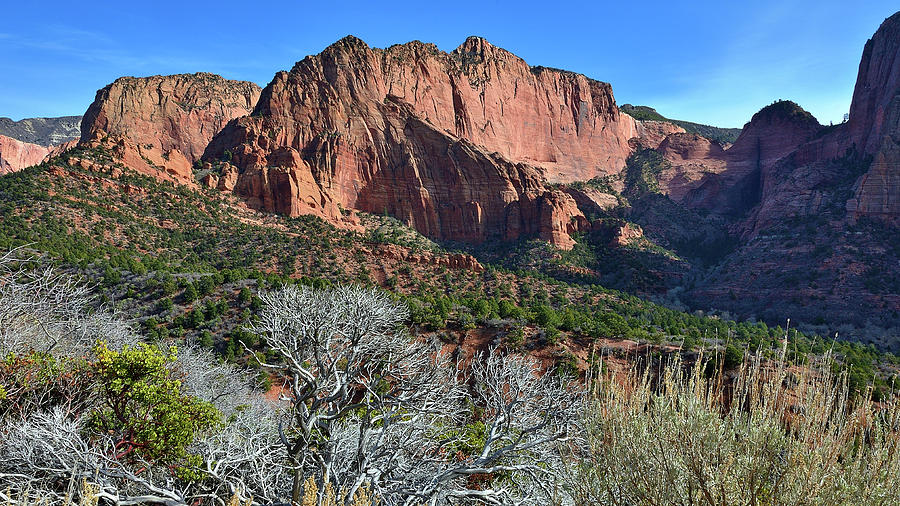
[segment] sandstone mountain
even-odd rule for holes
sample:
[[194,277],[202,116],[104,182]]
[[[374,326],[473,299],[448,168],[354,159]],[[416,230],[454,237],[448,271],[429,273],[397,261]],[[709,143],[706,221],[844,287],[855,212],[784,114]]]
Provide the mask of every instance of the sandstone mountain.
[[199,73],[144,78],[122,77],[98,92],[95,100],[85,114],[81,127],[81,143],[114,143],[127,165],[143,173],[158,173],[185,182],[193,181],[191,165],[198,160],[213,137],[230,120],[250,113],[259,97],[260,89],[255,83],[227,80],[214,74]]
[[[251,207],[289,215],[316,214],[337,223],[353,223],[346,210],[388,213],[434,239],[473,243],[538,236],[566,249],[574,244],[569,234],[590,229],[590,222],[567,193],[550,191],[548,184],[619,175],[635,145],[657,148],[671,164],[658,176],[662,192],[682,205],[736,218],[759,206],[767,212],[754,211],[754,219],[778,220],[778,210],[762,204],[763,194],[773,192],[775,164],[792,153],[809,163],[835,156],[855,144],[875,145],[868,138],[881,135],[887,98],[870,90],[891,88],[890,34],[877,35],[867,47],[859,79],[882,81],[858,85],[850,123],[823,136],[816,120],[793,103],[779,102],[758,112],[731,146],[690,133],[666,118],[638,120],[618,110],[609,85],[569,72],[530,66],[515,55],[473,36],[449,54],[417,41],[381,50],[350,36],[297,63],[290,72],[279,72],[262,93],[251,83],[232,82],[209,74],[123,78],[100,91],[84,119],[81,142],[111,142],[132,168],[193,184],[191,165],[204,156],[203,184],[241,195]],[[890,206],[890,176],[876,171],[891,164],[884,158],[859,185],[859,200],[848,203],[858,214],[879,206]],[[743,234],[759,228],[751,224],[742,226]],[[622,107],[640,113],[653,109]]]
[[670,135],[660,143],[659,150],[672,165],[661,174],[660,181],[664,193],[685,206],[738,217],[751,210],[751,223],[745,223],[744,230],[758,230],[761,225],[801,214],[815,214],[817,205],[808,206],[812,187],[822,182],[813,177],[805,183],[795,179],[790,190],[778,189],[789,175],[800,169],[811,170],[844,156],[873,157],[871,167],[853,185],[854,195],[844,203],[852,217],[871,216],[895,223],[900,215],[900,12],[886,19],[865,47],[853,96],[849,122],[832,127],[823,127],[808,113],[791,101],[779,101],[759,111],[744,128],[733,145],[724,151],[700,136]]
[[771,172],[776,164],[823,129],[813,116],[791,101],[780,101],[759,110],[745,126],[734,144],[727,149],[698,135],[675,135],[667,137],[657,148],[673,166],[661,175],[663,190],[674,200],[691,208],[702,209],[734,217],[738,217],[759,203],[763,192],[774,183]]
[[[685,207],[724,217],[723,228],[739,241],[733,251],[720,258],[718,266],[692,276],[690,298],[693,306],[728,308],[743,316],[757,316],[773,322],[790,317],[804,321],[845,322],[870,329],[865,333],[881,344],[895,343],[900,322],[900,291],[896,274],[900,253],[896,228],[900,214],[900,12],[887,19],[864,48],[848,122],[831,127],[821,127],[815,119],[792,102],[782,101],[768,106],[754,116],[730,149],[710,149],[704,138],[669,135],[658,148],[668,164],[660,173],[660,190]],[[651,237],[671,234],[634,216]]]
[[315,213],[337,220],[343,208],[390,214],[432,238],[473,243],[537,235],[562,247],[571,247],[569,234],[585,225],[575,203],[565,193],[549,191],[543,181],[579,179],[618,172],[631,148],[627,141],[638,133],[637,122],[617,110],[610,86],[572,73],[532,67],[510,53],[473,36],[449,55],[431,45],[415,42],[382,50],[370,48],[357,38],[346,37],[321,53],[298,62],[290,72],[280,72],[266,88],[253,114],[226,127],[207,152],[207,160],[219,160],[227,151],[240,175],[222,174],[236,180],[234,191],[248,199],[252,206],[292,215]]
[[[521,59],[474,36],[449,54],[421,41],[375,50],[354,37],[346,37],[321,53],[298,62],[290,72],[279,72],[262,93],[252,83],[234,82],[208,74],[122,78],[100,91],[83,119],[81,143],[108,146],[128,166],[143,173],[194,185],[196,175],[205,184],[241,196],[251,207],[293,216],[314,214],[339,224],[354,226],[347,210],[387,213],[434,239],[474,243],[537,236],[565,249],[575,244],[570,235],[591,226],[568,193],[551,190],[549,185],[618,174],[636,145],[657,147],[668,135],[685,131],[669,121],[638,121],[617,109],[610,85],[573,73],[528,65]],[[206,165],[195,175],[190,168],[205,151]]]
[[896,223],[900,220],[900,13],[896,13],[885,21],[865,47],[854,92],[847,128],[852,141],[861,152],[874,155],[874,161],[868,172],[860,179],[854,200],[848,203],[848,209],[857,216],[874,216]]

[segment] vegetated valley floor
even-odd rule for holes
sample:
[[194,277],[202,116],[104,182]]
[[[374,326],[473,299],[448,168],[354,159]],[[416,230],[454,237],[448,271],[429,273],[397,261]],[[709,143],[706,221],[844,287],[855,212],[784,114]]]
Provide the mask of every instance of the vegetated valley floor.
[[[775,356],[786,330],[751,321],[738,322],[713,315],[677,310],[598,284],[598,280],[643,295],[653,294],[693,267],[674,248],[664,248],[647,237],[626,248],[607,247],[607,237],[584,238],[573,252],[557,252],[535,241],[471,250],[483,263],[464,253],[449,251],[389,217],[361,215],[364,231],[341,230],[315,217],[289,218],[252,212],[220,192],[162,182],[117,166],[103,149],[77,148],[56,159],[0,179],[0,251],[22,246],[46,255],[46,260],[97,285],[98,301],[132,318],[150,341],[187,341],[214,349],[225,360],[255,364],[244,352],[244,345],[265,354],[265,344],[244,328],[259,308],[257,293],[289,282],[321,286],[352,282],[383,287],[410,304],[412,332],[439,336],[448,346],[468,353],[495,345],[526,351],[563,370],[582,370],[601,358],[624,365],[638,359],[658,360],[674,352],[695,360],[700,349],[721,351],[706,356],[723,357],[729,367],[743,360],[743,349]],[[877,396],[889,391],[897,372],[898,359],[870,347],[790,330],[789,360],[802,365],[810,354],[821,354],[832,348],[843,364],[853,367],[851,380],[858,391],[874,378]],[[102,170],[85,171],[77,161],[83,159],[99,162]]]

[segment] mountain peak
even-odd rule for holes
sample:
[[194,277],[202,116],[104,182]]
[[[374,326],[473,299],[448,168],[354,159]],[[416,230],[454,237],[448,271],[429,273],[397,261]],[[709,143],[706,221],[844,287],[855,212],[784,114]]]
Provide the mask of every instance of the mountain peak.
[[778,100],[764,107],[759,112],[755,113],[748,124],[745,128],[758,123],[770,124],[776,122],[781,122],[785,121],[799,125],[813,127],[817,128],[821,126],[814,116],[796,103],[790,100]]

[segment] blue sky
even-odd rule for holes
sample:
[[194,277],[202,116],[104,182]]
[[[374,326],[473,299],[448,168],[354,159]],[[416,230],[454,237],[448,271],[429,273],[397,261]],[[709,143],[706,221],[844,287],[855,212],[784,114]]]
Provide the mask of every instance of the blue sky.
[[0,115],[15,118],[83,114],[97,90],[121,75],[139,76],[205,71],[266,85],[275,72],[351,33],[374,47],[383,47],[416,39],[434,43],[447,52],[471,35],[478,35],[523,57],[529,64],[563,68],[612,83],[617,102],[650,105],[669,117],[729,127],[741,126],[757,110],[777,99],[793,99],[823,122],[838,121],[847,112],[863,46],[884,19],[900,8],[896,0],[867,2],[762,0],[751,2],[651,2],[470,1],[447,4],[426,1],[385,3],[318,1],[181,2],[8,2],[0,26]]

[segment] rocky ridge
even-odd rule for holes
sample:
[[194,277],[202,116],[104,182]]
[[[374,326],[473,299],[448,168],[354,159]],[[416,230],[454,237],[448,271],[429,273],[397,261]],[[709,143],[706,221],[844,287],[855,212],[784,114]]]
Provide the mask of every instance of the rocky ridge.
[[[889,70],[895,57],[889,34],[874,36],[864,55],[860,76],[876,84],[857,86],[851,123],[825,132],[813,117],[791,102],[778,102],[756,113],[731,147],[688,132],[667,119],[639,121],[616,108],[610,85],[573,73],[528,65],[522,59],[475,36],[448,54],[418,41],[383,49],[371,48],[355,37],[347,37],[296,64],[289,72],[279,72],[265,89],[206,74],[119,79],[100,92],[84,119],[82,143],[113,142],[129,166],[191,184],[199,174],[202,184],[241,196],[250,207],[291,216],[315,214],[339,224],[354,224],[352,210],[390,214],[433,239],[471,243],[537,236],[565,249],[573,246],[572,234],[592,227],[573,195],[585,201],[583,195],[555,190],[550,184],[619,174],[626,159],[638,145],[655,148],[671,163],[658,177],[661,191],[687,207],[736,218],[749,213],[740,233],[753,233],[798,206],[785,201],[779,185],[792,167],[832,158],[853,145],[874,145],[869,139],[891,125],[889,100],[871,89],[896,82]],[[857,198],[847,204],[856,213],[891,214],[891,147],[887,147],[858,186]],[[202,157],[204,162],[198,175],[190,167]],[[812,204],[802,204],[807,213],[816,211],[814,191]],[[890,29],[890,18],[878,33]],[[872,123],[872,132],[858,126]]]
[[[449,54],[417,41],[384,49],[371,48],[355,37],[345,37],[322,52],[298,62],[290,72],[279,72],[263,92],[250,83],[229,81],[210,74],[121,78],[98,92],[82,123],[81,143],[111,147],[124,164],[140,172],[193,185],[197,178],[202,184],[242,196],[250,207],[291,216],[314,214],[340,225],[355,226],[352,210],[391,214],[433,239],[473,243],[537,236],[565,249],[575,244],[570,235],[591,226],[569,194],[549,188],[547,182],[567,182],[618,173],[636,144],[657,147],[668,135],[685,130],[667,121],[637,121],[617,109],[610,85],[573,73],[528,65],[521,59],[474,36]],[[204,152],[205,163],[191,170]]]
[[47,147],[60,145],[79,138],[80,132],[81,116],[66,116],[51,118],[28,118],[17,121],[4,117],[0,117],[0,135],[13,138],[28,143]]

